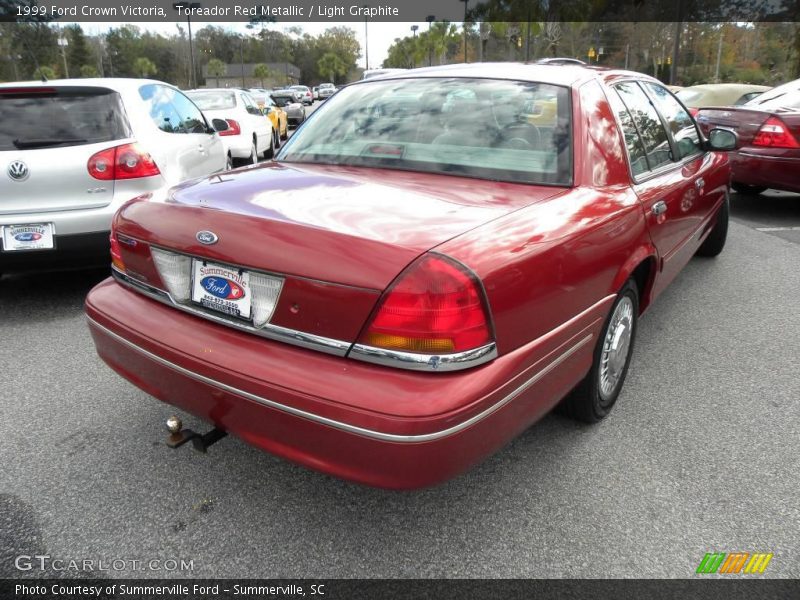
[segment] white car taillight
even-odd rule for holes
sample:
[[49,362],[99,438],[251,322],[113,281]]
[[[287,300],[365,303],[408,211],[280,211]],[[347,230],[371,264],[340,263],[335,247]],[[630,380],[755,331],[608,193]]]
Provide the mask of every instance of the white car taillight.
[[249,281],[251,290],[251,314],[254,326],[260,328],[269,322],[273,313],[282,288],[283,280],[275,277],[255,272],[250,272],[250,277]]
[[151,248],[152,257],[161,278],[167,288],[167,290],[175,302],[183,303],[188,302],[191,296],[191,257],[155,248]]

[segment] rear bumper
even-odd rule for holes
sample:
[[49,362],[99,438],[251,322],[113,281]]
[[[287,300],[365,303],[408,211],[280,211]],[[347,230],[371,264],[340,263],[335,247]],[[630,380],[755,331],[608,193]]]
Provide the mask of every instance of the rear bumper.
[[18,251],[9,252],[0,250],[0,273],[56,270],[63,269],[106,266],[110,265],[109,244],[109,231],[72,235],[58,235],[54,236],[55,248],[44,250]]
[[[480,368],[447,374],[419,373],[366,364],[262,339],[182,313],[106,280],[88,294],[86,306],[90,329],[100,357],[122,376],[155,397],[206,420],[264,450],[322,472],[374,486],[402,489],[428,486],[452,478],[494,452],[550,410],[589,368],[596,333],[606,307],[597,306],[562,344],[551,338],[508,354]],[[165,331],[156,340],[140,332]]]
[[762,154],[751,153],[745,149],[731,153],[732,181],[749,185],[800,193],[800,159],[796,158],[773,157]]

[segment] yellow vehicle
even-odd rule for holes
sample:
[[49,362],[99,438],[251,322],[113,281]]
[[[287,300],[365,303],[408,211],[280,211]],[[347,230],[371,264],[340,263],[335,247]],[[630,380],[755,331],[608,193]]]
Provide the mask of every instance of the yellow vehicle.
[[288,138],[288,116],[286,112],[273,101],[271,97],[267,96],[261,110],[264,110],[266,115],[279,132],[281,139],[284,140]]
[[278,130],[280,135],[280,139],[285,140],[288,136],[288,114],[272,100],[268,91],[263,89],[249,89],[249,91],[259,107],[262,111],[272,123],[274,128]]

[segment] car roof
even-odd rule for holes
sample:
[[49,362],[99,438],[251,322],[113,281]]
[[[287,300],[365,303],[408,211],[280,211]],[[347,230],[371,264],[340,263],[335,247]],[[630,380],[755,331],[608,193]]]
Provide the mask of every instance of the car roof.
[[158,84],[177,89],[174,85],[157,80],[133,78],[76,78],[74,79],[57,79],[45,81],[40,80],[2,83],[0,83],[0,89],[12,87],[14,88],[59,87],[75,86],[76,87],[94,87],[111,89],[118,92],[126,92],[128,93],[138,91],[143,85],[152,84]]
[[720,91],[724,90],[739,91],[766,91],[772,88],[767,86],[751,84],[731,83],[719,83],[717,84],[700,84],[683,88],[686,90],[709,91]]
[[437,78],[441,77],[502,79],[543,83],[572,87],[579,85],[586,81],[599,78],[605,80],[627,78],[631,77],[655,81],[652,77],[638,72],[579,65],[494,62],[496,63],[479,63],[457,64],[404,70],[356,82],[352,85],[359,85],[374,81],[382,81],[424,77]]

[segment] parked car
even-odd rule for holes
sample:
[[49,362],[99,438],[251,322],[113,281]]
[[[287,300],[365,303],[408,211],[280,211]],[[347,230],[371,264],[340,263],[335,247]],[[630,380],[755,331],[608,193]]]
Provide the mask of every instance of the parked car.
[[218,88],[206,88],[185,92],[204,113],[214,118],[223,119],[228,123],[229,129],[220,134],[224,142],[229,167],[240,165],[257,164],[260,156],[270,159],[281,142],[278,130],[258,106],[250,94],[240,89]]
[[292,86],[289,89],[299,93],[298,100],[305,105],[313,105],[313,96],[310,89],[308,87],[300,85]]
[[319,101],[319,89],[317,86],[313,86],[312,89],[313,100],[317,101],[318,99]]
[[277,105],[270,95],[267,95],[263,104],[262,110],[272,123],[274,128],[278,131],[280,140],[284,140],[288,138],[288,115],[284,109]]
[[319,87],[319,100],[326,100],[336,92],[336,87],[331,83],[322,83]]
[[[605,418],[616,402],[628,371],[639,318],[695,253],[713,257],[724,248],[728,221],[728,157],[736,135],[713,129],[707,142],[681,104],[657,80],[638,73],[573,66],[482,64],[428,68],[422,75],[361,81],[339,91],[284,147],[273,163],[182,186],[166,197],[131,201],[114,219],[114,277],[98,285],[86,299],[88,323],[100,356],[116,371],[151,394],[265,450],[327,473],[372,485],[401,489],[429,485],[456,475],[500,448],[567,397],[563,410],[589,423]],[[509,103],[523,110],[537,94],[555,98],[557,119],[552,127],[536,127],[508,109]],[[442,109],[455,93],[459,98],[442,123]],[[415,111],[403,99],[420,98]]]
[[696,116],[701,129],[707,131],[713,128],[725,128],[734,131],[739,138],[739,148],[731,154],[733,189],[744,194],[759,194],[769,188],[800,193],[800,79],[777,87],[749,101],[743,106],[720,109],[701,109]]
[[771,88],[767,86],[746,84],[705,84],[685,87],[677,91],[676,95],[694,116],[699,108],[704,107],[732,106],[741,105],[758,96]]
[[284,110],[287,114],[288,124],[297,126],[304,122],[306,118],[306,114],[304,105],[295,99],[295,93],[291,90],[284,90],[277,92],[273,92],[272,98],[276,105]]
[[[111,217],[124,202],[141,194],[157,193],[187,179],[209,175],[225,168],[225,155],[221,139],[211,123],[185,95],[171,85],[151,80],[114,78],[41,81],[0,84],[0,201],[0,272],[89,266],[107,263]],[[219,129],[227,127],[224,121],[214,123]]]

